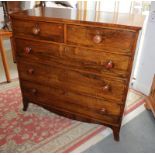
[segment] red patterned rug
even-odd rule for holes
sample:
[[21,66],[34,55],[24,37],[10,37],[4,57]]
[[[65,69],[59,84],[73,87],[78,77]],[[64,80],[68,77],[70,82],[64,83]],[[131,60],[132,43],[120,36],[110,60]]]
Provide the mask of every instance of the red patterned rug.
[[[14,85],[0,85],[0,145],[0,152],[16,152],[14,153],[23,152],[70,152],[91,139],[94,136],[105,129],[106,127],[100,125],[94,124],[85,123],[65,118],[50,112],[34,104],[30,104],[27,112],[22,112],[22,103],[21,92],[17,81]],[[133,110],[139,106],[144,103],[144,96],[137,92],[132,90],[130,90],[128,94],[127,104],[125,113],[126,115]]]

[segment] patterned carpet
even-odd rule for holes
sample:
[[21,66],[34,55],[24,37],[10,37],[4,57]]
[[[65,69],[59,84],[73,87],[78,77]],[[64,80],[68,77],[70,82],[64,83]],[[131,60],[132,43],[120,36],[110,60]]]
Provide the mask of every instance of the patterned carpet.
[[[17,80],[10,84],[6,84],[0,85],[0,152],[16,152],[14,153],[23,152],[71,152],[79,147],[99,133],[104,131],[107,128],[101,125],[85,123],[65,118],[50,112],[34,104],[30,104],[27,112],[22,112],[22,102],[21,93],[18,82]],[[127,102],[126,106],[125,115],[132,111],[139,106],[144,103],[144,96],[134,90],[130,90],[128,94]]]

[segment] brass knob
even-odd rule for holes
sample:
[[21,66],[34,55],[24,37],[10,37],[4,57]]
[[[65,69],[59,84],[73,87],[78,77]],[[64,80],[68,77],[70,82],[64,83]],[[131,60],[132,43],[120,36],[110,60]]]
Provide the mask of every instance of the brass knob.
[[33,94],[36,94],[37,92],[38,91],[34,88],[31,90]]
[[105,66],[107,70],[108,69],[112,69],[114,66],[113,62],[111,60],[107,62]]
[[32,32],[34,35],[38,35],[40,31],[40,29],[38,25],[35,25],[32,30]]
[[102,40],[102,36],[100,35],[96,35],[93,37],[93,41],[98,44],[99,42],[100,44]]
[[31,48],[29,47],[25,47],[24,50],[25,53],[28,54],[31,52]]
[[33,74],[34,73],[34,69],[30,68],[29,70],[28,68],[28,73],[31,74]]
[[104,86],[103,89],[104,92],[110,91],[111,88],[109,84],[108,84]]

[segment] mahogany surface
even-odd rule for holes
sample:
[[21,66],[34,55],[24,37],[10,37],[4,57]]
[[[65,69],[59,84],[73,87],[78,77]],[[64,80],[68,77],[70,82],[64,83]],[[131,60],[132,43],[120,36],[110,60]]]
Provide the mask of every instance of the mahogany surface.
[[[144,18],[140,15],[136,20],[127,14],[118,14],[119,19],[114,21],[110,18],[112,14],[108,15],[107,13],[99,12],[101,17],[97,19],[92,15],[96,13],[92,11],[85,11],[85,17],[79,16],[79,12],[83,12],[85,10],[64,9],[46,8],[36,8],[32,10],[28,10],[17,13],[11,15],[13,32],[16,48],[16,57],[21,89],[23,98],[24,110],[26,111],[29,102],[35,103],[61,115],[83,121],[102,124],[110,127],[113,131],[114,139],[118,141],[119,139],[119,133],[125,105],[132,66],[137,40]],[[109,16],[109,21],[106,20],[105,15]],[[121,20],[122,15],[125,20]]]

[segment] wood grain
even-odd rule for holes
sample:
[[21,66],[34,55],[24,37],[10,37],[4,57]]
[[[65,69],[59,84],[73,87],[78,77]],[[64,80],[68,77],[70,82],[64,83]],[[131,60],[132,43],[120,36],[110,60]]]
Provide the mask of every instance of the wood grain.
[[[127,94],[137,40],[141,26],[134,25],[131,21],[124,25],[120,23],[106,23],[101,21],[103,13],[97,12],[98,16],[97,21],[87,18],[88,13],[85,9],[85,18],[83,18],[81,12],[77,11],[78,14],[72,14],[73,10],[46,8],[35,8],[37,9],[20,12],[11,15],[13,26],[13,31],[16,48],[16,58],[19,75],[24,107],[23,110],[27,110],[29,101],[35,103],[61,115],[74,119],[95,123],[103,124],[109,127],[113,130],[114,138],[117,142],[119,139],[119,135]],[[75,20],[74,15],[78,16],[80,12],[80,18]]]
[[[107,100],[111,100],[120,103],[122,103],[123,96],[125,88],[125,83],[122,81],[117,81],[113,78],[103,78],[94,74],[84,73],[73,70],[75,69],[69,70],[67,69],[69,68],[53,66],[48,67],[48,65],[40,65],[38,64],[36,65],[29,62],[29,64],[25,64],[22,62],[18,62],[18,67],[21,79],[39,83],[40,84],[45,83],[43,84],[48,86],[48,85],[61,88],[65,90],[68,90],[89,96],[93,96],[97,98],[103,98]],[[110,90],[104,90],[105,85],[110,85]],[[30,69],[34,71],[32,74],[28,72]],[[24,59],[21,60],[24,61]]]
[[[63,42],[64,40],[63,36],[64,30],[64,26],[63,24],[55,23],[46,23],[46,24],[42,22],[38,22],[28,21],[29,22],[22,20],[13,20],[12,22],[13,30],[14,28],[13,32],[20,36],[23,36],[37,39],[44,40],[49,40],[59,42]],[[39,30],[39,31],[37,35],[33,34],[33,28],[35,28],[36,26]]]
[[[94,73],[103,74],[108,74],[114,76],[120,77],[121,78],[128,77],[128,70],[130,59],[130,57],[125,55],[114,54],[107,51],[89,50],[85,48],[70,47],[61,45],[62,46],[50,43],[46,44],[42,43],[39,43],[39,46],[37,41],[33,41],[29,42],[29,40],[17,39],[16,38],[17,50],[17,55],[21,57],[25,57],[25,55],[28,59],[32,59],[35,61],[41,62],[41,61],[44,56],[45,61],[44,62],[51,60],[53,62],[56,60],[62,64],[66,65],[64,66],[74,67],[74,69],[79,69],[89,71]],[[28,55],[24,53],[24,48],[25,48],[28,47],[32,49],[30,54],[28,54]],[[112,60],[113,66],[111,69],[106,68],[107,64],[110,60],[111,62]]]
[[[29,99],[28,100],[34,103],[40,102],[40,103],[44,105],[45,104],[51,107],[55,107],[69,111],[73,113],[76,113],[89,116],[90,117],[92,116],[96,118],[97,119],[107,122],[109,121],[114,124],[118,122],[119,118],[120,108],[120,106],[116,104],[112,106],[113,105],[108,104],[108,102],[102,100],[98,100],[97,104],[95,105],[93,104],[95,99],[91,98],[71,92],[67,91],[65,92],[61,89],[56,88],[49,86],[48,87],[46,86],[38,85],[34,83],[28,82],[23,80],[21,84],[22,92],[25,97]],[[100,110],[104,108],[106,109],[105,113]],[[36,93],[31,92],[33,91],[31,90],[36,89]],[[115,107],[117,109],[115,109],[111,107]]]
[[[93,47],[96,49],[103,49],[111,51],[112,50],[117,50],[117,48],[121,49],[123,53],[124,52],[130,52],[133,42],[133,40],[135,33],[133,32],[122,30],[112,29],[106,28],[102,28],[94,27],[92,28],[88,26],[81,26],[79,30],[79,26],[72,25],[68,25],[67,28],[67,40],[68,44],[71,44],[84,46],[89,47]],[[93,39],[97,35],[101,37],[101,42],[99,43],[95,43]],[[85,38],[84,42],[83,39],[83,38]],[[123,44],[122,42],[123,40]]]

